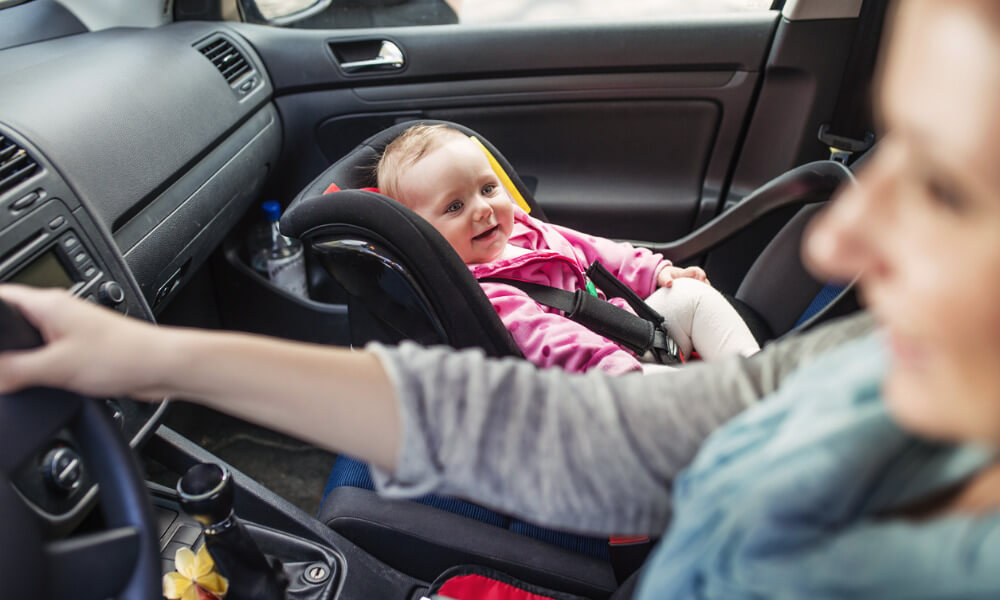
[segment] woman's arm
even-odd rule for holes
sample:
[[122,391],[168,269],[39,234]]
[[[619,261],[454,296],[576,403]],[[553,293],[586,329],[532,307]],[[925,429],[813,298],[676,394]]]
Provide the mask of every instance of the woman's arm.
[[303,439],[338,452],[347,451],[385,469],[394,469],[400,433],[395,394],[378,360],[370,354],[323,346],[289,342],[252,335],[154,326],[72,298],[62,291],[41,291],[19,286],[0,286],[0,298],[16,306],[41,332],[47,344],[40,351],[0,353],[0,394],[31,385],[59,387],[94,396],[127,395],[148,400],[170,397],[193,401]]
[[414,496],[433,491],[459,496],[547,526],[594,534],[661,533],[669,521],[671,485],[676,474],[690,463],[704,439],[722,424],[775,389],[793,368],[830,348],[871,330],[869,319],[852,319],[777,343],[750,358],[738,357],[686,366],[672,373],[649,376],[633,375],[611,378],[595,373],[572,375],[557,369],[539,370],[523,361],[486,359],[479,351],[452,352],[442,348],[422,349],[410,343],[395,349],[373,346],[398,390],[403,435],[395,475],[377,474],[376,480],[387,495]]
[[47,345],[37,351],[0,353],[0,394],[33,384],[61,387],[96,396],[124,394],[153,399],[166,395],[189,399],[365,460],[395,475],[381,478],[385,491],[397,495],[414,495],[434,490],[466,497],[548,525],[595,533],[660,532],[670,518],[669,493],[673,476],[689,463],[704,438],[721,424],[777,387],[786,374],[810,357],[870,329],[868,321],[851,320],[770,346],[750,359],[737,358],[698,365],[662,375],[609,378],[598,373],[574,376],[557,369],[539,370],[525,361],[485,359],[480,352],[421,348],[410,343],[395,350],[374,345],[375,355],[246,335],[155,327],[53,291],[39,291],[16,286],[0,286],[0,297],[16,305],[41,330]]

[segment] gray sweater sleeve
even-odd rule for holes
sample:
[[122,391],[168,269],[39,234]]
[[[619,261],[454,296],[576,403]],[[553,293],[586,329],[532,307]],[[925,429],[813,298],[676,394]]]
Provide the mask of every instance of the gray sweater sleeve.
[[460,497],[541,525],[590,534],[660,534],[667,526],[671,513],[670,496],[673,477],[691,461],[704,439],[723,423],[777,388],[787,374],[816,354],[871,330],[869,317],[850,318],[774,343],[750,358],[737,357],[687,366],[672,372],[655,375],[631,374],[614,378],[595,372],[575,376],[558,369],[540,369],[520,359],[488,359],[478,350],[456,351],[441,347],[424,348],[408,342],[396,348],[372,344],[367,347],[379,357],[397,392],[403,432],[395,474],[373,470],[379,492],[392,497],[413,497],[431,492]]

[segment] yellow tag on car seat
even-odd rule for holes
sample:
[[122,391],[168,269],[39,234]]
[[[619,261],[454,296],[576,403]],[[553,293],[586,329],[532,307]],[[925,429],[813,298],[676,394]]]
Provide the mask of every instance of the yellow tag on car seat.
[[531,209],[502,167],[482,142],[474,136],[469,137],[476,145],[480,147],[485,154],[491,167],[497,175],[504,187],[515,201],[526,213],[530,213]]

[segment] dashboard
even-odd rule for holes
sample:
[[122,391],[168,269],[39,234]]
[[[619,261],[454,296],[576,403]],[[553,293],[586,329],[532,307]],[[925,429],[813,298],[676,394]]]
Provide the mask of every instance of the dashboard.
[[[271,100],[272,88],[258,55],[224,24],[188,22],[152,29],[118,29],[70,34],[0,50],[0,232],[0,280],[62,289],[130,316],[151,321],[203,263],[255,200],[281,150],[280,122]],[[13,477],[18,491],[56,531],[68,531],[83,518],[96,496],[96,488],[75,454],[74,441],[67,432],[61,432]],[[165,405],[147,405],[120,398],[102,399],[133,448],[142,444],[154,429]]]

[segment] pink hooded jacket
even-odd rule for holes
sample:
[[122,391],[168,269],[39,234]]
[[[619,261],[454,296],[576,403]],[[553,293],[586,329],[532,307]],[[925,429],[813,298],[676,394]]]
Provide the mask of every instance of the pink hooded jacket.
[[[585,289],[587,281],[585,271],[593,261],[599,259],[606,268],[644,299],[655,290],[658,271],[671,263],[651,251],[589,235],[534,219],[515,206],[514,225],[508,244],[530,250],[527,254],[486,263],[467,265],[477,279],[492,277],[512,279],[551,286],[570,291]],[[481,286],[526,359],[542,367],[557,366],[571,372],[584,372],[596,367],[613,376],[639,370],[641,366],[634,354],[610,340],[563,316],[560,311],[537,303],[521,290],[506,284],[483,282]],[[623,299],[615,298],[610,302],[631,311]]]

